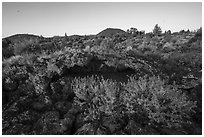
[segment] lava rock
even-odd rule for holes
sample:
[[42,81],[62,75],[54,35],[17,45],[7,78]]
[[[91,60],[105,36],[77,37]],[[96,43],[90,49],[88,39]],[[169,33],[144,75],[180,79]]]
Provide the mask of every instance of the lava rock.
[[19,84],[18,81],[13,79],[9,77],[8,77],[4,79],[3,80],[3,89],[7,91],[14,91],[18,88]]
[[94,126],[90,123],[87,123],[85,124],[81,127],[79,128],[75,134],[76,135],[94,135],[95,134],[95,130]]
[[137,123],[133,120],[131,120],[127,123],[129,124],[125,127],[124,131],[126,131],[124,132],[130,135],[149,135],[153,134],[153,133],[146,129],[148,128],[144,127],[141,125]]
[[57,81],[50,84],[52,91],[53,95],[55,93],[61,93],[61,89],[62,91],[64,84],[63,86],[60,82],[60,80]]
[[68,112],[69,114],[74,115],[76,116],[79,112],[80,114],[80,110],[76,108],[75,107],[75,106],[71,108]]
[[8,103],[13,100],[17,100],[18,99],[20,95],[19,96],[18,92],[16,92],[19,86],[19,85],[18,81],[14,80],[9,77],[8,77],[4,79],[3,80],[2,87],[3,85],[2,92],[3,90],[2,94],[2,98],[3,104],[4,105]]
[[20,123],[30,125],[32,125],[34,121],[35,123],[37,119],[38,120],[40,115],[37,113],[36,112],[27,110],[28,111],[25,111],[21,113],[18,115],[17,116],[18,119]]
[[100,72],[105,73],[109,71],[109,67],[107,65],[103,64],[102,63],[99,69]]
[[71,87],[71,83],[69,81],[68,84],[67,82],[65,86],[64,86],[62,90],[63,96],[63,100],[66,100],[72,102],[75,96],[75,94],[72,89]]
[[65,130],[67,134],[71,134],[73,131],[72,132],[73,128],[74,125],[73,124],[75,120],[75,116],[69,113],[68,113],[64,115],[64,119],[61,120],[62,124],[64,127],[63,131],[64,130]]
[[19,111],[18,102],[15,102],[11,104],[8,108],[8,110],[7,108],[4,112],[4,114],[8,115],[8,113],[17,113]]
[[42,97],[41,95],[37,101],[33,102],[32,107],[34,110],[41,111],[45,111],[49,109],[50,109],[50,108],[52,105],[52,101],[50,97],[45,95],[42,95]]
[[98,135],[109,135],[111,134],[107,133],[106,129],[105,129],[101,127],[100,127],[96,130],[95,134]]
[[68,112],[72,107],[72,103],[71,103],[67,101],[60,101],[56,103],[54,104],[56,105],[54,105],[57,111],[58,110],[60,113],[64,114]]
[[115,133],[115,132],[121,128],[121,127],[120,123],[117,123],[113,121],[113,119],[108,118],[104,118],[103,121],[102,125],[105,127],[106,127],[106,130],[107,128],[110,133],[111,134]]
[[71,130],[72,126],[70,123],[72,122],[68,119],[62,119],[61,121],[60,119],[60,123],[59,126],[60,124],[59,128],[58,133],[63,134],[70,135],[71,134]]
[[35,133],[38,134],[44,134],[48,135],[57,134],[60,132],[60,126],[61,128],[59,117],[59,112],[55,111],[50,111],[48,112],[47,112],[44,114],[42,116],[37,122],[36,124],[35,122],[34,129]]
[[63,94],[62,95],[62,90],[64,86],[64,85],[61,84],[59,80],[56,82],[54,82],[50,84],[51,90],[51,97],[54,103],[55,102],[61,100],[62,100]]
[[63,77],[61,78],[55,82],[54,82],[50,84],[51,90],[51,96],[54,102],[56,102],[60,100],[64,100],[72,102],[75,96],[75,93],[72,91],[71,84],[73,78],[71,77]]
[[18,91],[20,95],[25,96],[33,96],[34,90],[33,84],[28,82],[24,83],[20,85],[19,86],[17,90]]
[[161,128],[160,131],[162,135],[185,135],[186,133],[182,131],[180,131],[177,129],[165,128]]
[[126,135],[126,133],[122,130],[118,130],[120,131],[116,131],[113,135]]
[[2,93],[2,104],[4,105],[8,103],[9,101],[9,93],[3,92]]
[[32,98],[31,98],[28,96],[23,96],[21,97],[16,101],[18,109],[19,109],[19,112],[22,112],[30,109],[31,106],[33,101]]
[[81,126],[85,124],[84,115],[81,113],[77,115],[76,118],[74,125],[75,129],[77,129],[81,127]]
[[29,125],[19,124],[17,123],[15,124],[9,128],[9,129],[4,132],[3,131],[3,135],[21,135],[28,134],[30,132],[31,126]]
[[118,72],[122,72],[129,69],[126,67],[124,67],[126,66],[122,64],[118,64],[117,66],[117,70]]

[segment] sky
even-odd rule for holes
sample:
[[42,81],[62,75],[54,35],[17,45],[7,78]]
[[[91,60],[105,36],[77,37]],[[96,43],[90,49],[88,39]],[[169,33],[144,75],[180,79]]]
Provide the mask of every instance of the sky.
[[146,32],[151,32],[156,24],[157,24],[161,27],[162,31],[169,30],[173,32],[183,30],[195,30],[202,27],[202,2],[196,2],[192,3],[188,2],[174,2],[170,3],[166,2],[162,3],[163,2],[143,2],[145,3],[139,2],[94,2],[96,3],[90,2],[63,2],[26,2],[2,2],[2,37],[10,36],[16,34],[30,34],[41,35],[45,37],[58,36],[63,36],[66,32],[68,36],[69,35],[75,35],[73,34],[83,35],[96,34],[103,30],[107,28],[119,28],[125,31],[133,26],[139,30],[143,30]]

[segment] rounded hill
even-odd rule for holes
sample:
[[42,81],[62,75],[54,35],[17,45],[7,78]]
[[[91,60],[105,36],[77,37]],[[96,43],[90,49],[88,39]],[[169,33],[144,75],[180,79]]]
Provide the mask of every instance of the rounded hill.
[[120,34],[127,33],[125,31],[120,29],[114,28],[108,28],[104,30],[97,34],[97,36],[100,36],[111,37],[116,34]]

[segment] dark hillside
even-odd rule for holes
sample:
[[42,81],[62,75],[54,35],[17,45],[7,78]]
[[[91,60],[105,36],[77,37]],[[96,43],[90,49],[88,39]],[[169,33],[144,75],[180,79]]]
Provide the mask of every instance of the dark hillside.
[[15,34],[17,35],[13,35],[6,38],[11,41],[13,43],[17,43],[30,40],[35,40],[41,38],[39,36],[30,34]]
[[108,28],[104,30],[97,34],[97,36],[107,37],[111,37],[116,34],[121,34],[126,33],[126,32],[120,29],[114,28]]

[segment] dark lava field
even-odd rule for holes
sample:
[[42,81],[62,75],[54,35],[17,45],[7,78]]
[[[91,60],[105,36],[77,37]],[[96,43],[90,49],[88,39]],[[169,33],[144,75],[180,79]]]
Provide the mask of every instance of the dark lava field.
[[202,135],[202,28],[195,31],[183,30],[177,32],[171,33],[171,31],[148,33],[132,28],[126,32],[119,29],[109,28],[95,35],[90,35],[78,36],[80,35],[46,37],[27,34],[19,34],[8,37],[2,39],[2,134],[5,135]]

